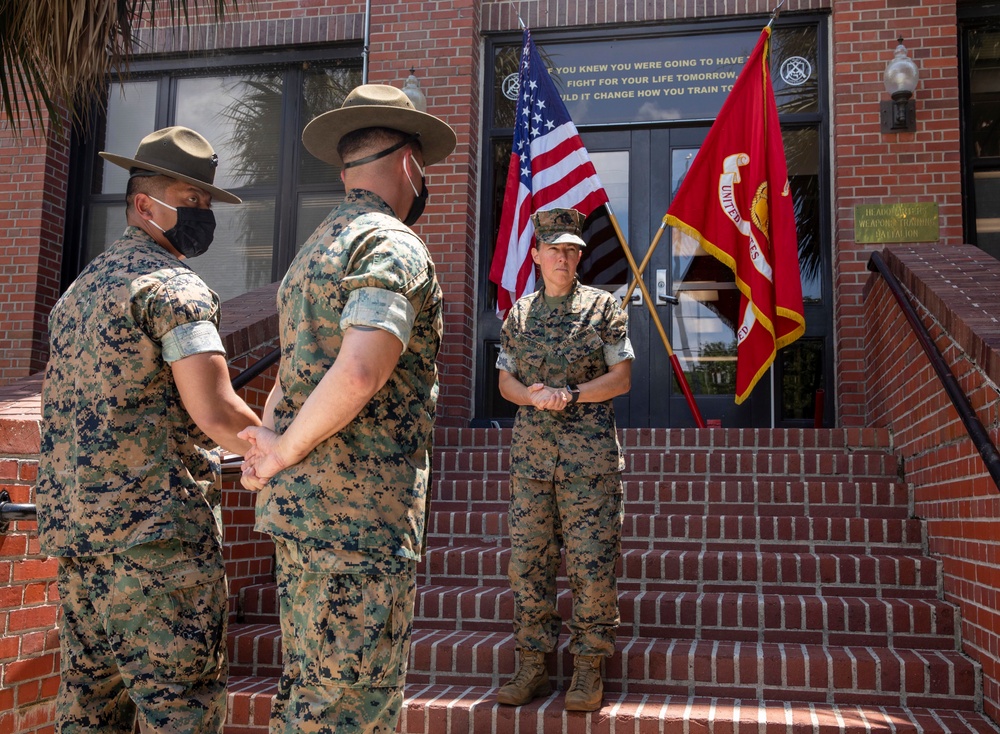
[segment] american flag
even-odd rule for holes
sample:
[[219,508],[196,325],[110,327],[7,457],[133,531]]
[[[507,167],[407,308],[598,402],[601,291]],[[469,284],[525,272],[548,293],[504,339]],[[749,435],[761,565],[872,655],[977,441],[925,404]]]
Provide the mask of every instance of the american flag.
[[498,285],[497,315],[502,318],[519,297],[534,290],[535,278],[530,252],[534,234],[530,216],[534,211],[555,208],[575,208],[586,216],[609,201],[576,128],[531,39],[530,30],[525,29],[518,79],[518,97],[514,135],[497,244],[490,270],[490,280]]

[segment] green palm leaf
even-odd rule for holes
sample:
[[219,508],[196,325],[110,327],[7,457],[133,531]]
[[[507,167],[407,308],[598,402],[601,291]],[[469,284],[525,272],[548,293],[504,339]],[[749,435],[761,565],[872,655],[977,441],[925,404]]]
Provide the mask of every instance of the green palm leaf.
[[0,0],[0,110],[15,134],[20,135],[25,125],[36,131],[46,120],[58,127],[66,119],[85,124],[91,100],[102,95],[109,77],[126,75],[137,41],[137,31],[141,28],[155,29],[158,19],[169,26],[190,24],[191,15],[204,6],[210,8],[216,21],[223,20],[226,8],[237,9],[237,0]]

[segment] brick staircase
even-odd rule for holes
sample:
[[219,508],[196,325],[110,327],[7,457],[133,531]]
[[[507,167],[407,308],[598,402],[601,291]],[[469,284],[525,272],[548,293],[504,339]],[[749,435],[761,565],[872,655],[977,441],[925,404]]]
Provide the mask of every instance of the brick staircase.
[[[516,667],[511,631],[512,601],[507,584],[507,429],[438,429],[429,547],[418,573],[418,594],[404,712],[398,730],[407,734],[575,732],[639,733],[942,733],[1000,731],[978,711],[979,668],[959,651],[956,610],[942,600],[938,562],[924,553],[921,522],[915,518],[886,433],[876,430],[628,429],[621,432],[627,454],[626,515],[619,586],[622,620],[616,654],[605,666],[605,707],[593,714],[563,712],[562,696],[573,667],[564,636],[549,668],[559,691],[522,708],[497,706],[495,691]],[[282,656],[274,585],[243,587],[229,638],[232,670],[228,734],[263,734]],[[569,616],[571,601],[565,589],[558,599],[564,618]]]

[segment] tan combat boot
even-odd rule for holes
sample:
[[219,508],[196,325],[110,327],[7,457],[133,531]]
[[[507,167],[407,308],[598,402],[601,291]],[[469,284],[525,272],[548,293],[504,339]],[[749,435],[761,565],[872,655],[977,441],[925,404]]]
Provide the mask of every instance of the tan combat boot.
[[574,659],[574,672],[571,683],[565,698],[565,709],[569,711],[595,711],[601,708],[603,700],[603,683],[601,673],[602,656],[587,656],[577,655]]
[[520,650],[518,670],[512,679],[500,688],[497,698],[499,704],[519,706],[530,702],[535,698],[549,695],[552,691],[545,663],[545,653],[541,651],[525,650]]

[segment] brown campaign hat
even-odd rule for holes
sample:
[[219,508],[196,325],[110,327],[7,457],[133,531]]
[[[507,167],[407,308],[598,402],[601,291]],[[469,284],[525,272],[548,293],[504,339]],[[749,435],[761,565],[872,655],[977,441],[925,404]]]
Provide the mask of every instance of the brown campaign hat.
[[559,208],[537,211],[531,215],[531,220],[534,226],[536,241],[554,244],[570,243],[586,248],[586,244],[581,236],[585,218],[583,214],[575,209]]
[[127,169],[135,168],[160,174],[195,185],[211,194],[214,200],[229,203],[241,203],[241,199],[231,193],[213,185],[218,158],[209,142],[200,134],[186,127],[176,126],[158,130],[142,139],[133,158],[102,152],[98,153],[102,158],[114,164]]
[[337,150],[341,138],[348,133],[371,127],[383,127],[410,134],[417,134],[426,167],[439,162],[453,151],[457,143],[456,133],[447,123],[432,115],[416,110],[407,96],[399,89],[390,85],[368,84],[357,87],[348,94],[341,107],[319,115],[306,125],[302,138],[305,148],[318,159],[336,166],[344,166]]

